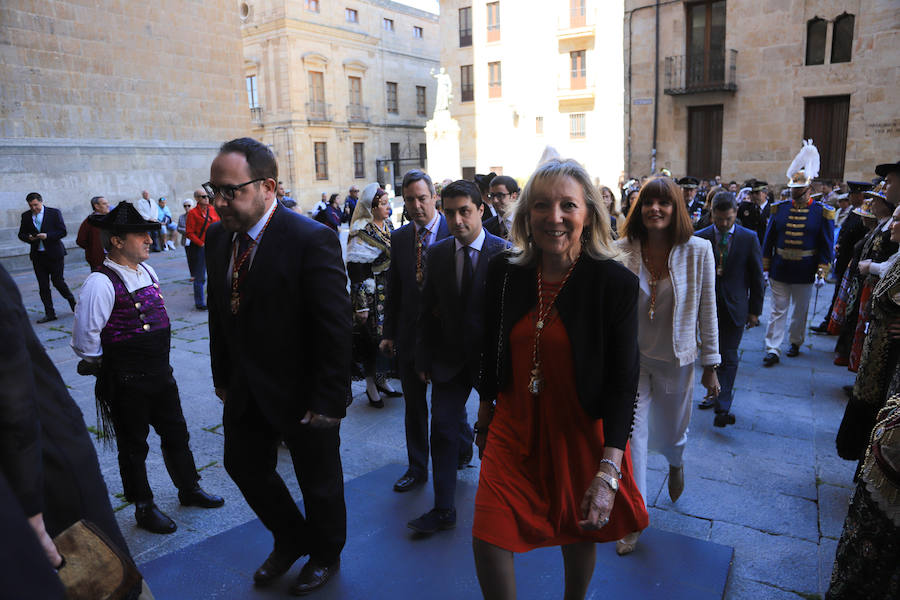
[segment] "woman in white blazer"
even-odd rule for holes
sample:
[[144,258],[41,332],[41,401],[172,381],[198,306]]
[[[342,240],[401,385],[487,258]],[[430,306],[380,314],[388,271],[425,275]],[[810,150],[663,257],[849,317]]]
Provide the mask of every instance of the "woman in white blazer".
[[[646,502],[646,470],[648,449],[664,454],[669,463],[668,493],[674,503],[684,489],[683,455],[691,413],[694,384],[694,364],[698,357],[704,368],[701,382],[711,398],[718,394],[719,386],[715,368],[720,363],[715,292],[715,261],[709,240],[693,237],[693,228],[679,188],[671,178],[659,177],[649,181],[643,186],[623,228],[623,237],[616,243],[625,252],[624,264],[640,278],[638,347],[640,351],[640,377],[631,444],[635,480]],[[640,532],[635,532],[618,541],[616,550],[622,556],[633,551]]]

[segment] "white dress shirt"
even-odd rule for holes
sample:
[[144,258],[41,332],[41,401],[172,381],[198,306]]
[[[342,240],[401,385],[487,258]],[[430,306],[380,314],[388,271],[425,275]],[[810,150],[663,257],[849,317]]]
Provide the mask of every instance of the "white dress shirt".
[[[72,337],[72,348],[79,357],[87,359],[95,359],[103,355],[100,334],[112,313],[115,302],[115,290],[109,277],[103,273],[93,272],[87,278],[81,288],[79,301],[76,306]],[[151,266],[143,263],[135,269],[116,263],[107,257],[103,264],[117,273],[130,293],[153,284],[156,274]]]
[[[436,240],[438,226],[440,218],[440,213],[435,210],[435,217],[425,226],[429,231],[428,238],[426,246],[431,246]],[[416,236],[418,236],[421,228],[418,224],[414,223]]]
[[[270,215],[275,211],[278,202],[273,200],[272,204],[257,222],[257,223],[246,232],[249,237],[257,242],[252,245],[248,261],[247,269],[249,270],[255,257],[259,243],[261,242],[263,230],[269,220]],[[234,262],[234,251],[232,246],[226,277],[229,285],[231,284],[231,280]],[[236,232],[232,234],[232,245],[237,244],[237,238],[239,234]]]
[[457,289],[461,289],[464,264],[464,257],[463,252],[468,252],[472,263],[473,271],[477,268],[478,261],[485,239],[485,230],[482,228],[477,238],[469,245],[465,246],[457,239],[454,240],[455,246],[455,253],[456,275]]

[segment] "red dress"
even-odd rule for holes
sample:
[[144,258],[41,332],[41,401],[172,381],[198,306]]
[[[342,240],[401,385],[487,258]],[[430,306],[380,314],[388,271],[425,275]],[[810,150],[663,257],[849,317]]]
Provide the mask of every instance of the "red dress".
[[511,384],[498,397],[485,448],[475,502],[473,536],[501,548],[515,552],[524,552],[538,547],[555,546],[587,541],[606,542],[620,539],[627,534],[647,528],[649,519],[642,497],[633,479],[629,448],[627,444],[621,466],[622,476],[608,525],[598,530],[583,530],[577,523],[582,519],[580,507],[584,494],[598,469],[604,443],[601,420],[594,420],[585,413],[578,400],[570,341],[558,314],[551,316],[542,334],[541,353],[544,390],[536,399],[528,390],[537,313],[535,308],[513,327],[510,338],[512,366]]

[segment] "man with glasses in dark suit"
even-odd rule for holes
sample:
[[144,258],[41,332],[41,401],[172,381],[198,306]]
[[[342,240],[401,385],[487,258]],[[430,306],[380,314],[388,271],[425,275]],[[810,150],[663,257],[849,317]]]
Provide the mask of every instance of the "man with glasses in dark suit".
[[491,180],[490,191],[487,196],[488,200],[493,203],[493,207],[497,214],[484,222],[484,227],[488,232],[497,237],[508,239],[512,224],[512,207],[517,200],[520,190],[516,180],[509,176],[501,175]]

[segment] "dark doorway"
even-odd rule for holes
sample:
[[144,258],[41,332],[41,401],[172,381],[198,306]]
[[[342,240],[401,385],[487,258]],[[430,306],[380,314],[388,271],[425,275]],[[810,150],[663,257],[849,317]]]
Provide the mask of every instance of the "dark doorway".
[[849,95],[832,96],[805,98],[805,112],[804,139],[812,139],[820,154],[820,170],[819,177],[823,179],[838,180],[843,179],[849,115],[850,99]]
[[688,107],[688,140],[687,175],[706,179],[710,179],[721,174],[721,157],[723,122],[723,105],[708,105]]

